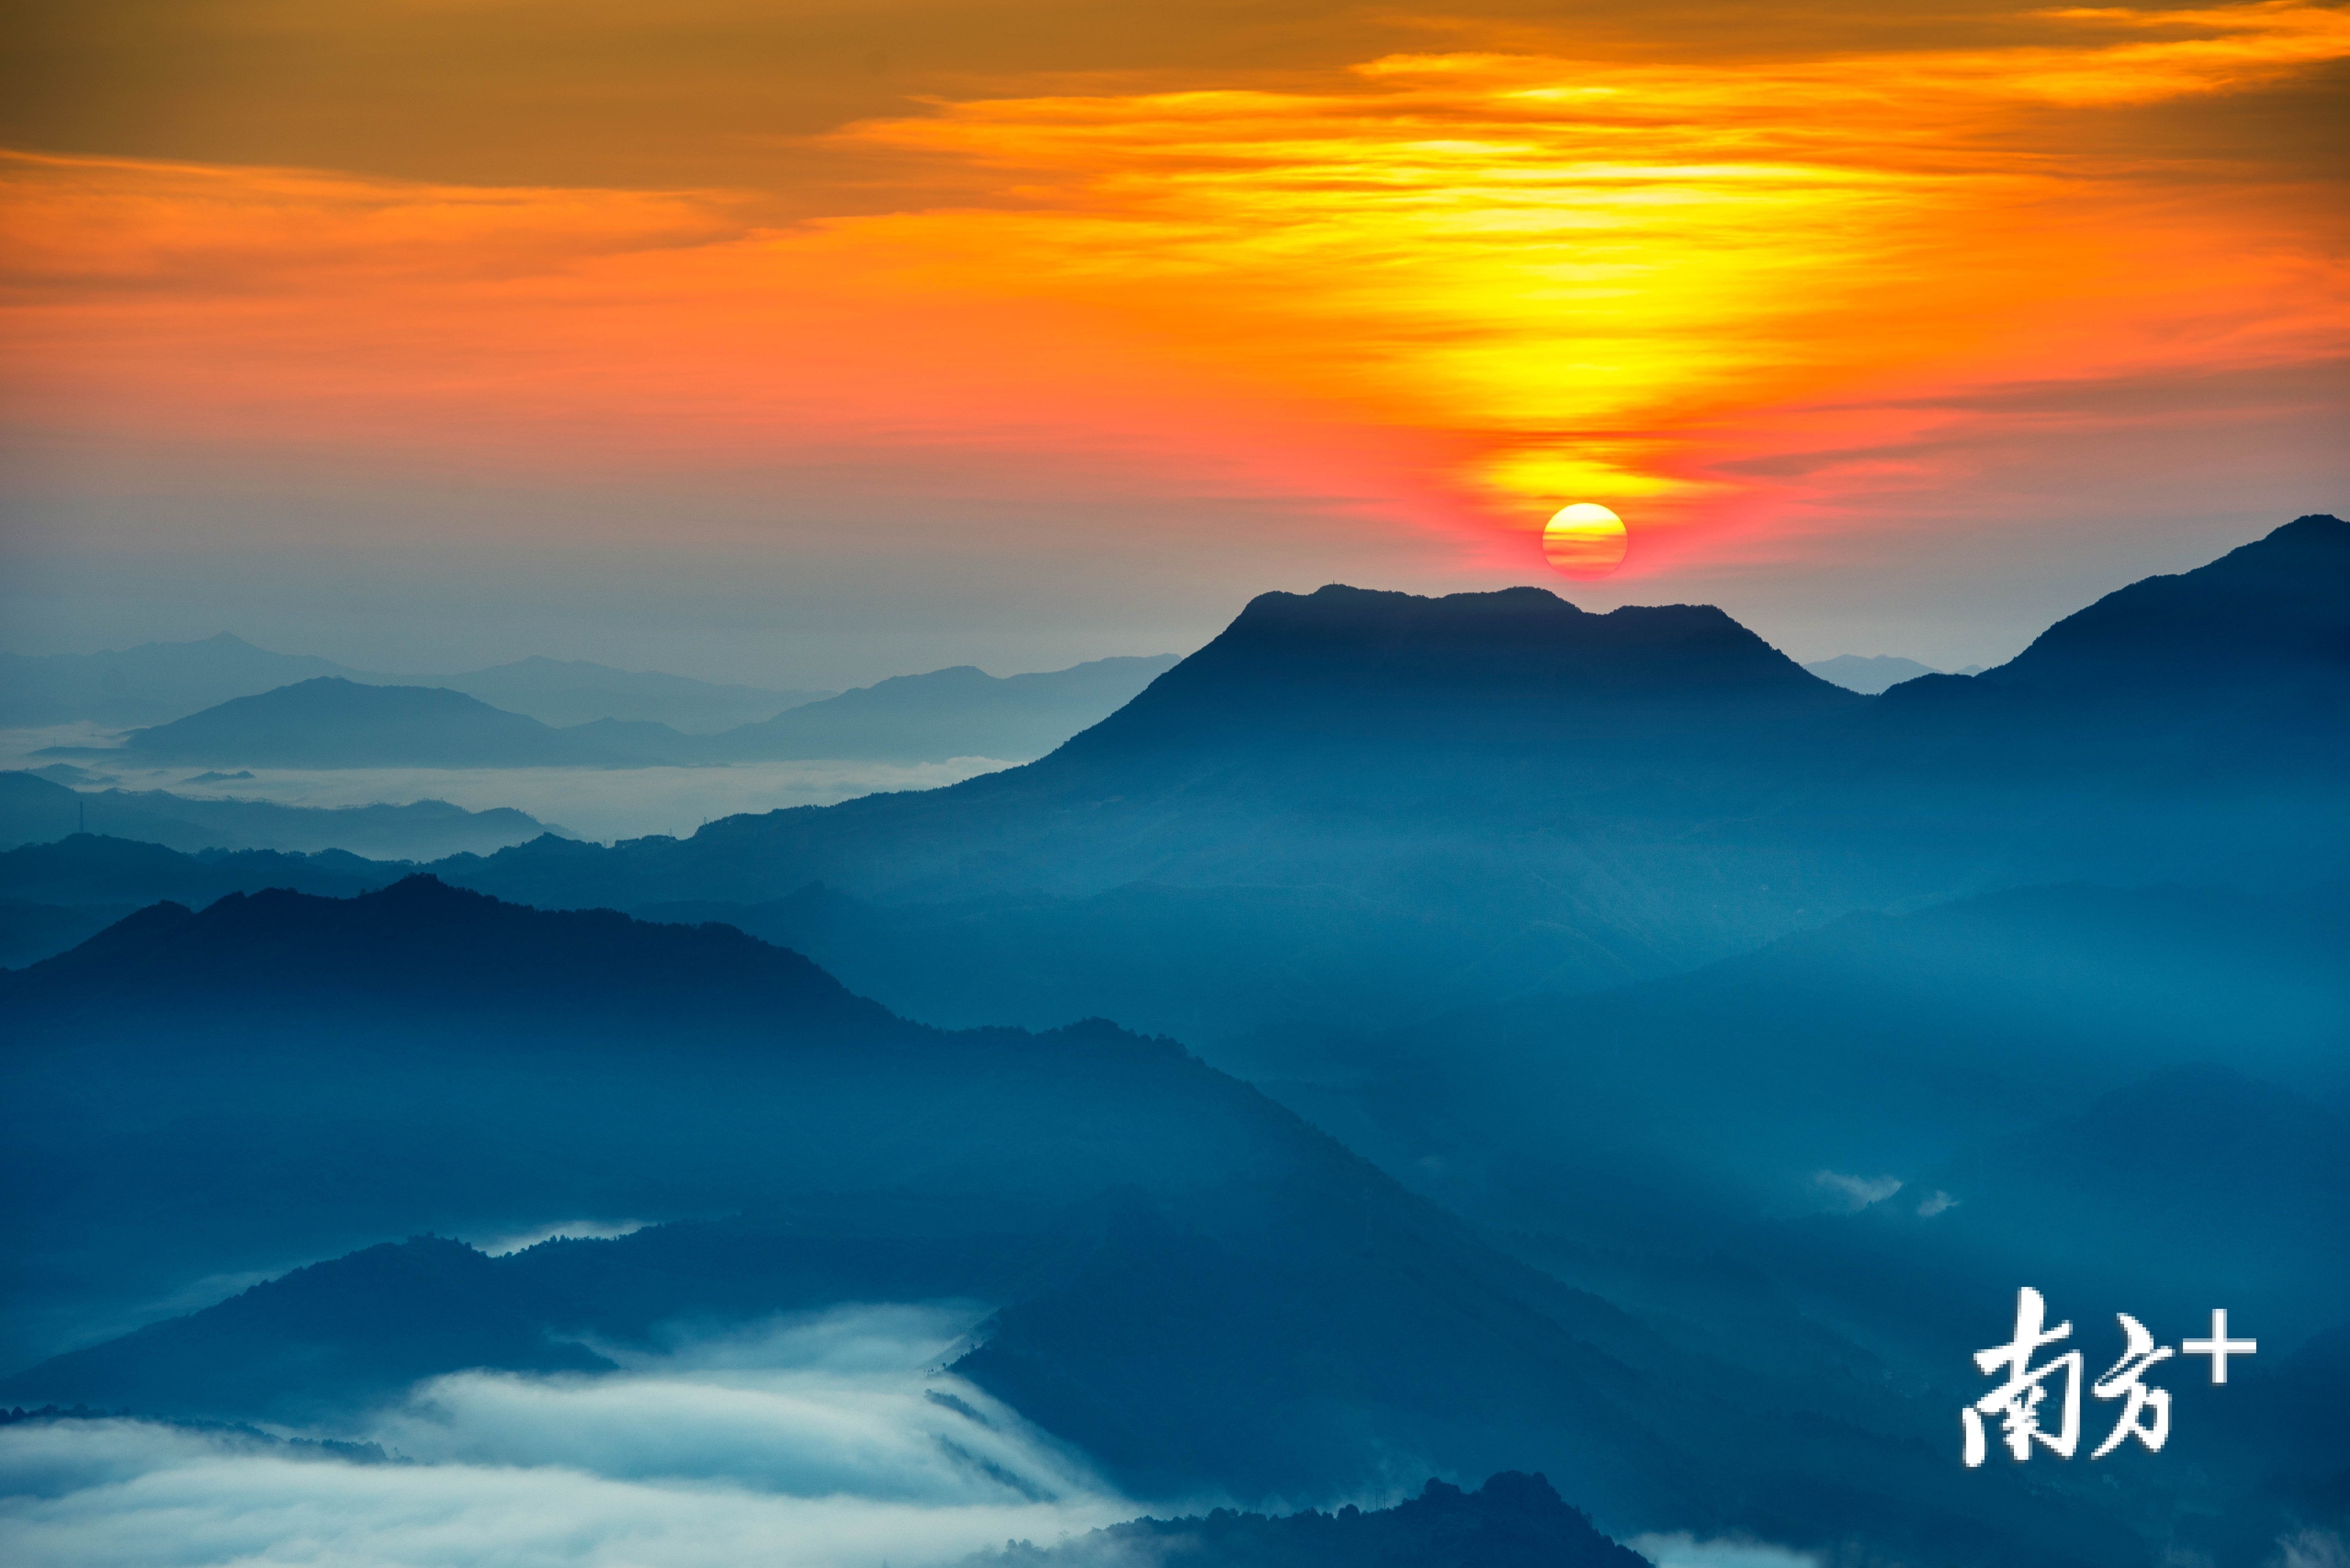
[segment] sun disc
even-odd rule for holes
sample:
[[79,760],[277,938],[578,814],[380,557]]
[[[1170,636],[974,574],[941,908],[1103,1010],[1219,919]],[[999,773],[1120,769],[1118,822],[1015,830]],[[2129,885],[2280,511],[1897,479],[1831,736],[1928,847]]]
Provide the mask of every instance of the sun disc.
[[1593,503],[1575,503],[1560,509],[1551,517],[1544,531],[1543,546],[1548,564],[1569,577],[1588,579],[1607,576],[1624,560],[1628,545],[1628,534],[1620,517],[1608,508]]

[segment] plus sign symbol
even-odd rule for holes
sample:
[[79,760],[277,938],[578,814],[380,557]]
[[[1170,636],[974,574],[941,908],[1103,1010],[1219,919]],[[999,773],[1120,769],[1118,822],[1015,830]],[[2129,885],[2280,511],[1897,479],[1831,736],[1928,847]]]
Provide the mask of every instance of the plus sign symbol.
[[2228,1360],[2232,1355],[2251,1355],[2257,1352],[2257,1341],[2249,1338],[2232,1339],[2229,1337],[2228,1314],[2225,1309],[2214,1309],[2211,1314],[2211,1326],[2210,1338],[2182,1340],[2180,1351],[2187,1355],[2205,1355],[2210,1357],[2210,1380],[2213,1385],[2228,1382]]

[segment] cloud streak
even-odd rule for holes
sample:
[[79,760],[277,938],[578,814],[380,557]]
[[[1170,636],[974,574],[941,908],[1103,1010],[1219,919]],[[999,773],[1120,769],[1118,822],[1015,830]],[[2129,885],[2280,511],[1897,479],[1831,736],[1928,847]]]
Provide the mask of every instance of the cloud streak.
[[902,1307],[845,1310],[714,1341],[689,1342],[606,1379],[536,1379],[474,1374],[434,1380],[365,1435],[414,1462],[358,1465],[244,1439],[125,1420],[19,1424],[0,1433],[0,1547],[12,1560],[97,1568],[241,1563],[600,1565],[655,1562],[684,1568],[756,1562],[791,1568],[852,1563],[944,1563],[1011,1537],[1047,1540],[1130,1516],[1135,1511],[1070,1457],[976,1389],[931,1369],[972,1323],[969,1311]]

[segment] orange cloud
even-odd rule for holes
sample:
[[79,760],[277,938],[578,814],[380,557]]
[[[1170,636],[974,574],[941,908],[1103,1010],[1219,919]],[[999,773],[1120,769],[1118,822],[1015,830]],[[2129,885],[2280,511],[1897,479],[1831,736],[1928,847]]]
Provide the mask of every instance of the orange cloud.
[[[1059,94],[938,102],[927,116],[862,122],[819,144],[929,191],[993,182],[984,202],[835,217],[769,228],[756,192],[451,186],[307,171],[20,155],[0,166],[0,311],[16,425],[395,446],[524,466],[808,464],[910,450],[1020,454],[1015,487],[1105,455],[1180,493],[1279,493],[1435,534],[1467,566],[1523,563],[1562,502],[1605,501],[1634,523],[1634,571],[1738,549],[1936,473],[1929,436],[1953,421],[2002,419],[1977,395],[2000,386],[2295,365],[2343,347],[2338,208],[2285,185],[2110,152],[2084,129],[2120,107],[2243,91],[2350,54],[2346,14],[2279,0],[2189,12],[2044,12],[2065,42],[1763,61],[1651,63],[1494,52],[1393,56],[1358,66],[1344,88]],[[1833,447],[1836,462],[1780,461]]]
[[[1461,431],[1475,450],[1453,477],[1522,530],[1576,496],[1631,503],[1651,519],[1714,519],[1739,509],[1711,466],[1746,453],[1724,425],[1786,424],[1787,410],[1833,399],[1845,441],[1871,426],[1908,434],[1924,416],[1849,406],[2016,379],[2261,362],[2338,350],[2345,321],[2328,233],[2293,193],[2241,190],[2049,142],[2046,104],[2102,106],[2228,90],[2350,53],[2350,15],[2287,3],[2181,14],[2063,13],[2102,36],[2075,46],[1935,52],[1775,65],[1639,65],[1485,55],[1392,57],[1361,67],[1362,91],[1315,95],[1229,91],[988,101],[857,129],[855,136],[996,165],[1035,211],[925,213],[877,222],[1001,285],[1114,301],[1196,353],[1398,426]],[[2145,43],[2131,35],[2157,26],[2207,35]]]

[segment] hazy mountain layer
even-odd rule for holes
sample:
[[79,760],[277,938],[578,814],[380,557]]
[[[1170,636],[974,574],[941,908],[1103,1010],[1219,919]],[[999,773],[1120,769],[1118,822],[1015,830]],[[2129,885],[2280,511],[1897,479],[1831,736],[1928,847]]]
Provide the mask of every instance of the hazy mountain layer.
[[676,733],[662,727],[603,722],[561,731],[452,691],[413,686],[378,686],[326,676],[224,703],[174,722],[130,732],[120,748],[125,763],[312,768],[396,766],[492,767],[621,764],[634,759],[630,744],[652,732],[655,750]]
[[326,808],[294,806],[267,801],[184,796],[162,791],[73,790],[27,773],[0,771],[0,847],[54,841],[78,832],[158,844],[183,850],[208,848],[282,850],[303,854],[333,848],[380,860],[431,860],[459,853],[486,853],[538,836],[549,829],[528,814],[504,807],[473,813],[442,801]]
[[[1060,671],[997,679],[968,667],[893,680],[790,709],[766,721],[711,734],[687,734],[662,723],[607,718],[557,728],[452,690],[321,677],[233,701],[130,734],[118,753],[92,748],[54,748],[57,754],[112,758],[130,765],[270,766],[288,768],[611,766],[837,758],[899,762],[941,761],[965,755],[1023,760],[1042,754],[1115,710],[1174,661],[1167,657],[1098,660]],[[529,687],[545,672],[514,679]]]
[[335,851],[301,855],[265,851],[202,851],[189,856],[155,845],[88,835],[76,835],[63,840],[0,851],[0,897],[70,905],[102,903],[145,905],[162,898],[202,906],[232,893],[267,888],[286,888],[329,897],[348,897],[383,887],[407,874],[407,869]]
[[535,657],[452,676],[417,677],[364,676],[374,683],[434,686],[460,691],[502,710],[523,714],[560,729],[604,720],[660,723],[688,734],[704,734],[769,719],[786,710],[836,695],[827,691],[778,690],[738,684],[709,682],[661,672],[622,670],[587,661]]
[[1806,663],[1804,668],[1819,678],[1860,693],[1875,695],[1898,683],[1940,671],[1911,659],[1891,655],[1858,656],[1849,654]]
[[2133,1563],[2140,1548],[2086,1492],[2030,1495],[2004,1474],[1971,1478],[1946,1462],[1947,1407],[1871,1376],[1869,1354],[1817,1328],[1749,1365],[1715,1355],[1504,1254],[1256,1093],[1159,1042],[1098,1025],[1050,1035],[924,1031],[856,998],[802,960],[721,928],[650,927],[608,913],[531,912],[417,881],[341,904],[279,893],[143,913],[65,957],[0,980],[15,1099],[36,1109],[9,1148],[17,1343],[134,1313],[193,1281],[427,1228],[465,1231],[555,1214],[735,1214],[486,1259],[446,1241],[370,1249],[23,1372],[0,1389],[7,1400],[319,1421],[441,1369],[593,1367],[580,1345],[643,1343],[673,1322],[726,1323],[846,1301],[981,1300],[997,1312],[955,1371],[1086,1452],[1139,1495],[1328,1496],[1409,1461],[1439,1475],[1535,1466],[1590,1505],[1604,1529],[1761,1527],[1788,1540],[1938,1541],[1953,1560],[2010,1559],[2027,1538],[2052,1562]]
[[270,652],[224,632],[203,641],[145,644],[130,649],[80,655],[0,654],[0,727],[27,727],[89,721],[118,726],[166,722],[229,700],[312,679],[357,674],[327,659]]
[[687,732],[704,732],[767,719],[787,708],[832,694],[713,683],[657,672],[627,671],[585,661],[534,658],[457,675],[417,677],[353,670],[321,657],[272,653],[224,632],[203,641],[146,644],[135,649],[83,655],[31,656],[0,653],[0,727],[52,725],[90,721],[115,726],[159,725],[239,698],[326,676],[378,685],[412,685],[457,691],[559,728],[605,719],[663,722]]
[[1095,660],[1058,671],[994,678],[969,665],[890,680],[800,706],[760,724],[732,730],[712,739],[712,754],[729,760],[866,759],[902,762],[941,761],[962,755],[1024,762],[1043,755],[1123,705],[1179,660],[1172,655]]
[[[541,905],[763,907],[741,917],[810,948],[891,1005],[951,1019],[1045,1023],[1096,1011],[1216,1045],[1269,1021],[1364,1026],[1510,991],[1596,988],[1680,971],[1858,910],[2061,879],[2298,885],[2350,875],[2350,525],[2311,517],[2198,571],[2124,590],[2060,625],[2000,673],[1919,679],[1871,700],[1815,679],[1715,610],[1682,607],[1587,616],[1539,589],[1429,600],[1339,588],[1257,599],[1222,636],[1041,762],[932,792],[725,819],[691,836],[585,854],[538,843],[448,873],[467,885]],[[2148,653],[2174,619],[2192,657]]]

